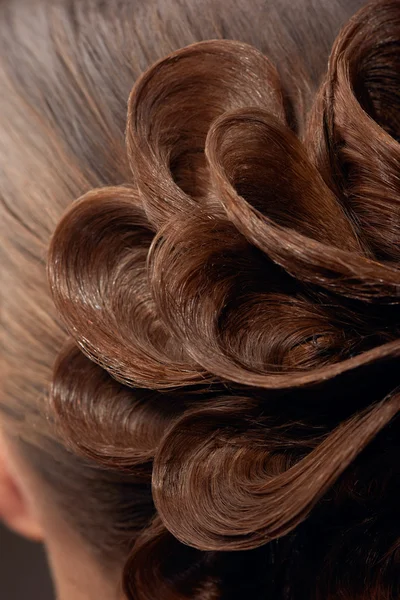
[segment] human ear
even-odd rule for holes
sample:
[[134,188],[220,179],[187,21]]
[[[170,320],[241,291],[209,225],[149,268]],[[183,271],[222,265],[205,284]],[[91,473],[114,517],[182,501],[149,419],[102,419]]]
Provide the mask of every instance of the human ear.
[[40,541],[43,539],[43,533],[32,508],[33,504],[28,500],[28,491],[24,488],[21,477],[17,477],[16,472],[16,467],[11,458],[11,452],[0,432],[0,519],[9,528],[15,532],[31,540]]

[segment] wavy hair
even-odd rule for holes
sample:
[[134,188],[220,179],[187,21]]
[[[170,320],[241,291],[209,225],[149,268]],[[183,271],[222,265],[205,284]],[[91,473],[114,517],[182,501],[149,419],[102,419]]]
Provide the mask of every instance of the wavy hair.
[[[190,44],[153,63],[136,81],[128,99],[125,152],[113,140],[99,156],[115,150],[118,178],[89,190],[69,206],[52,235],[47,264],[51,294],[68,336],[54,368],[47,410],[55,431],[73,456],[102,468],[105,489],[115,486],[130,490],[124,509],[126,527],[102,542],[111,550],[125,543],[124,592],[134,600],[222,600],[274,598],[284,600],[393,600],[400,595],[399,524],[396,491],[399,482],[398,415],[400,404],[400,177],[400,5],[398,0],[379,0],[365,6],[344,26],[334,43],[321,85],[310,95],[311,81],[276,68],[263,52],[244,42],[218,39]],[[109,117],[92,108],[101,125]],[[75,80],[82,75],[69,65]]]

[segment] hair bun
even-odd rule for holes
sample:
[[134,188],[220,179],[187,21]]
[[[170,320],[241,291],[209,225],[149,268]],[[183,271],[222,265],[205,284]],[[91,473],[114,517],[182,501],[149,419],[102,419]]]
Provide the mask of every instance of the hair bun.
[[[399,299],[400,195],[399,99],[400,13],[397,2],[386,2],[382,10],[376,6],[360,12],[342,32],[334,46],[326,78],[312,110],[305,139],[301,141],[287,124],[278,73],[260,52],[240,42],[210,41],[179,50],[151,67],[135,85],[128,103],[127,150],[133,175],[130,185],[90,191],[70,208],[55,231],[49,254],[49,277],[54,299],[70,333],[85,353],[125,385],[156,389],[225,386],[225,392],[189,408],[167,431],[154,456],[153,494],[160,517],[177,539],[202,550],[250,549],[288,533],[300,523],[355,458],[399,411],[398,376],[393,376],[393,360],[400,357]],[[388,377],[357,394],[343,375],[365,378],[378,363]],[[305,385],[317,402],[299,418],[296,401]],[[328,390],[335,385],[335,399]]]

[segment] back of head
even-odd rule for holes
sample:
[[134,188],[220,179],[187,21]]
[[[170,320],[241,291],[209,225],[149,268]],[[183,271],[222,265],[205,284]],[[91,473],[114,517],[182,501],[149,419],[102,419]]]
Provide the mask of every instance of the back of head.
[[396,489],[398,478],[399,353],[400,225],[399,140],[400,6],[398,0],[373,1],[348,21],[361,2],[332,2],[196,1],[4,0],[0,3],[1,89],[1,257],[4,287],[2,334],[6,350],[0,405],[10,433],[58,503],[63,514],[101,563],[124,569],[124,594],[136,600],[264,600],[391,600],[400,594]]

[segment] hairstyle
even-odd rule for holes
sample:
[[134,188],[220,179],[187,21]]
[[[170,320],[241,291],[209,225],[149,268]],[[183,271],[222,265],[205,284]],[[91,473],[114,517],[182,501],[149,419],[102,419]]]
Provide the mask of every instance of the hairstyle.
[[124,564],[123,586],[127,598],[138,600],[266,600],[393,600],[400,595],[398,488],[399,479],[398,440],[400,329],[400,178],[400,5],[398,0],[382,0],[365,5],[341,30],[328,57],[329,44],[357,4],[335,2],[301,5],[228,2],[131,2],[1,1],[2,181],[1,260],[4,266],[2,331],[5,351],[2,407],[22,451],[53,489],[66,516],[105,563]]

